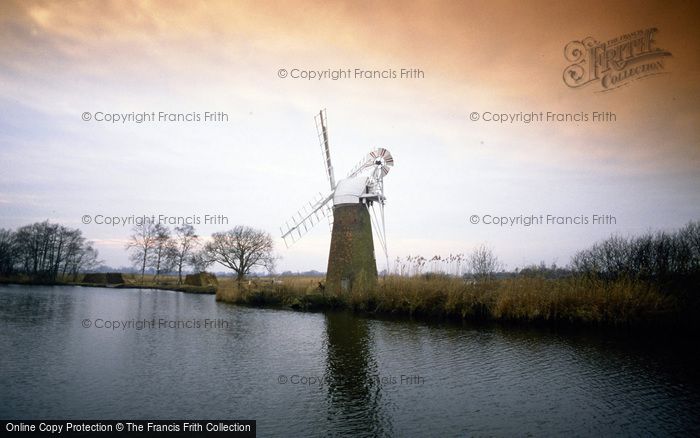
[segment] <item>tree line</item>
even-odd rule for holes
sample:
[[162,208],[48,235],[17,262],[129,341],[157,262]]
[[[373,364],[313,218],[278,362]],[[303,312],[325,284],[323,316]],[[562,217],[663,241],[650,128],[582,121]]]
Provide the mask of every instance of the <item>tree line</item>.
[[665,281],[700,276],[700,222],[689,223],[678,231],[650,233],[634,237],[613,236],[575,254],[571,261],[571,268],[574,272],[590,275],[594,275],[607,279],[615,279],[623,277],[644,280]]
[[[269,233],[246,226],[237,226],[230,230],[214,233],[205,244],[192,225],[179,226],[172,229],[162,224],[145,221],[133,229],[126,246],[132,264],[140,272],[142,283],[148,269],[154,273],[153,281],[157,281],[161,275],[176,273],[181,284],[183,273],[189,270],[200,273],[216,262],[232,270],[240,281],[254,269],[258,268],[273,272],[277,258],[273,253],[273,241]],[[49,282],[66,281],[78,281],[79,274],[96,269],[102,263],[92,242],[85,239],[81,230],[47,221],[22,226],[15,230],[0,228],[0,277],[8,278],[17,275],[24,275],[35,281]]]
[[98,251],[93,247],[93,243],[84,238],[81,230],[43,221],[23,226],[15,230],[0,228],[0,275],[7,277],[20,274],[28,276],[34,280],[53,282],[61,280],[71,280],[76,281],[79,273],[96,267],[100,262],[98,258]]
[[204,271],[209,264],[200,259],[201,255],[199,249],[200,239],[192,225],[184,225],[175,228],[173,233],[170,228],[159,223],[146,221],[134,227],[126,248],[130,253],[129,257],[134,267],[140,271],[142,283],[144,279],[146,269],[151,269],[155,272],[152,280],[156,281],[161,274],[176,271],[178,275],[178,282],[182,284],[182,272],[185,267],[190,266],[196,271]]
[[[126,248],[129,252],[131,262],[140,273],[142,282],[148,269],[154,273],[154,282],[163,274],[177,273],[180,284],[183,272],[189,269],[200,273],[216,262],[233,271],[239,281],[256,268],[273,272],[277,259],[273,252],[273,242],[269,233],[246,226],[237,226],[227,231],[213,233],[205,244],[190,224],[171,229],[162,224],[145,221],[133,228]],[[700,277],[700,222],[695,221],[674,232],[649,233],[634,237],[613,236],[575,254],[567,269],[552,268],[557,276],[583,274],[607,279],[630,278],[665,282]],[[79,273],[95,269],[100,263],[97,250],[82,234],[81,230],[45,221],[23,226],[15,230],[0,228],[0,277],[22,274],[41,281],[77,280]],[[481,245],[468,256],[459,255],[442,258],[437,256],[430,260],[420,257],[407,257],[405,262],[397,258],[397,273],[401,275],[420,275],[424,265],[449,274],[455,268],[458,275],[468,273],[472,276],[490,278],[503,266],[490,248]],[[550,272],[546,267],[535,267],[521,271],[534,274]]]
[[477,279],[488,279],[513,276],[559,278],[580,275],[610,280],[623,278],[664,283],[674,282],[689,283],[700,277],[700,222],[694,221],[675,231],[650,233],[632,237],[612,236],[575,253],[566,267],[559,267],[554,264],[547,266],[543,262],[539,265],[532,265],[510,272],[503,271],[503,265],[491,248],[481,244],[469,254],[451,254],[447,256],[436,255],[429,259],[419,255],[402,258],[397,257],[394,266],[394,274],[405,276],[411,276],[438,273]]
[[178,283],[182,284],[182,274],[189,267],[195,272],[205,271],[211,264],[218,263],[232,270],[240,281],[255,268],[263,268],[270,272],[274,271],[276,259],[273,253],[273,241],[269,233],[246,226],[237,226],[227,231],[213,233],[210,240],[204,244],[192,225],[176,226],[173,230],[162,224],[145,221],[133,227],[131,236],[126,246],[132,263],[140,272],[142,283],[147,269],[154,271],[153,281],[157,281],[160,275],[167,273],[178,273]]

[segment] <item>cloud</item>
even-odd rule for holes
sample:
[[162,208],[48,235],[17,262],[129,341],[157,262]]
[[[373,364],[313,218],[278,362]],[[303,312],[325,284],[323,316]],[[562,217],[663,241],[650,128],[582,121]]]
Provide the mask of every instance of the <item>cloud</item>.
[[[340,176],[375,145],[389,147],[398,162],[387,179],[388,215],[394,219],[393,247],[408,252],[414,243],[422,248],[468,247],[485,235],[508,247],[507,239],[463,225],[472,210],[542,207],[571,211],[578,204],[613,209],[630,200],[624,210],[631,218],[624,227],[667,226],[696,217],[699,210],[690,208],[700,183],[698,80],[700,65],[698,7],[693,4],[643,3],[632,9],[622,3],[498,2],[159,2],[25,2],[0,4],[0,110],[3,114],[0,153],[4,199],[13,199],[12,222],[53,216],[78,220],[85,209],[124,213],[149,211],[188,212],[214,208],[241,223],[255,223],[271,231],[325,185],[312,117],[319,108],[328,108],[333,159]],[[652,25],[659,28],[657,43],[674,54],[667,62],[669,73],[608,93],[569,89],[562,82],[564,44],[591,35],[602,40]],[[82,111],[226,111],[231,116],[228,124],[112,125],[82,122]],[[278,68],[330,69],[347,68],[373,69],[422,68],[427,76],[421,80],[307,81],[277,78]],[[503,124],[469,121],[470,112],[613,112],[618,116],[614,123],[555,123]],[[299,258],[323,264],[325,248],[321,244],[296,251]],[[517,234],[523,243],[541,247],[530,234]],[[665,216],[654,213],[660,202],[670,210]],[[28,202],[40,195],[45,211]],[[563,242],[557,251],[567,255],[573,248]],[[582,240],[597,238],[599,232],[585,231]],[[9,209],[0,205],[3,218],[9,218]]]

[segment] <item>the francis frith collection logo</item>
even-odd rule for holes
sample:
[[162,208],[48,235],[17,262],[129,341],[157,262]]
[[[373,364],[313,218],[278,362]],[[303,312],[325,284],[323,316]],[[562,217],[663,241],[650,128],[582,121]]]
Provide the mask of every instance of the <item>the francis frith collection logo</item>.
[[657,28],[649,28],[619,36],[606,42],[600,42],[591,37],[580,40],[575,40],[568,43],[564,50],[565,59],[573,64],[566,67],[563,73],[563,79],[566,85],[572,88],[577,88],[592,84],[598,85],[600,91],[608,91],[628,84],[635,80],[662,73],[666,73],[664,59],[672,54],[668,51],[656,46],[655,36],[657,32]]

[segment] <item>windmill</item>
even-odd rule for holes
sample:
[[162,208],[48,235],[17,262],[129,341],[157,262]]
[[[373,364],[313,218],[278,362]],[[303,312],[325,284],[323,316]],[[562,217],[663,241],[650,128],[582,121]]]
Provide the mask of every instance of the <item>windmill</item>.
[[387,149],[377,148],[366,155],[350,172],[346,177],[336,182],[330,154],[326,113],[324,109],[315,116],[316,127],[325,165],[326,174],[331,190],[325,195],[319,193],[280,228],[281,235],[288,247],[297,241],[318,223],[326,218],[332,223],[332,232],[328,263],[326,282],[326,289],[335,293],[348,291],[355,287],[364,287],[376,284],[377,272],[372,229],[374,229],[388,264],[388,256],[384,215],[385,198],[383,179],[394,164],[393,157]]

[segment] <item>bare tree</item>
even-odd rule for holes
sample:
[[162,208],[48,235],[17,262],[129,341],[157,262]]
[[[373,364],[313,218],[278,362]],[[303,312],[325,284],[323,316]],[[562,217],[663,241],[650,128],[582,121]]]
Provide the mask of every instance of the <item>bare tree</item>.
[[0,273],[6,275],[16,271],[21,272],[36,280],[53,282],[66,279],[68,273],[74,269],[84,269],[85,265],[81,263],[76,264],[76,260],[92,260],[97,261],[97,253],[85,239],[79,229],[73,229],[65,226],[44,221],[20,227],[15,233],[9,230],[0,230]]
[[679,239],[687,243],[690,253],[689,270],[692,272],[700,272],[700,221],[695,221],[687,224],[679,233]]
[[246,226],[237,226],[229,231],[214,233],[210,242],[205,245],[207,253],[213,261],[233,270],[237,275],[238,283],[255,267],[266,268],[273,256],[273,242],[269,233]]
[[50,237],[53,232],[54,225],[45,220],[44,222],[39,222],[21,227],[16,231],[15,236],[16,242],[18,246],[19,256],[23,272],[34,278],[44,278],[47,270],[46,261],[49,251]]
[[175,256],[175,250],[174,243],[171,238],[170,229],[159,223],[154,226],[154,245],[150,255],[148,258],[148,264],[155,272],[153,282],[157,281],[162,272],[167,272],[172,269]]
[[8,229],[0,228],[0,275],[9,275],[13,273],[17,259],[17,254],[14,233]]
[[195,232],[193,225],[184,225],[175,228],[174,245],[174,265],[178,273],[178,284],[182,284],[182,274],[183,268],[188,262],[191,256],[198,246],[199,244],[199,237]]
[[698,274],[700,270],[700,222],[690,222],[683,228],[675,232],[666,232],[648,233],[640,236],[628,238],[613,236],[576,253],[572,258],[570,266],[576,272],[612,280],[622,277],[645,279],[665,280]]
[[468,258],[468,264],[473,275],[478,279],[487,279],[492,277],[496,272],[502,268],[502,264],[490,248],[482,244],[479,247],[475,248]]
[[144,221],[141,223],[136,225],[132,229],[133,233],[130,237],[130,241],[127,243],[126,248],[131,251],[130,259],[131,259],[135,266],[140,267],[141,275],[141,284],[144,280],[145,269],[156,243],[155,230],[155,225],[150,221]]
[[206,250],[203,249],[198,251],[193,251],[191,255],[188,258],[188,263],[192,268],[195,273],[204,272],[214,261],[210,257]]
[[102,262],[98,257],[99,255],[97,250],[93,246],[92,242],[87,242],[84,247],[70,258],[66,264],[67,268],[64,272],[69,272],[73,281],[76,281],[80,272],[84,272],[95,268]]
[[262,264],[270,277],[276,277],[277,273],[276,270],[278,261],[280,260],[280,257],[275,256],[271,256],[263,260]]

